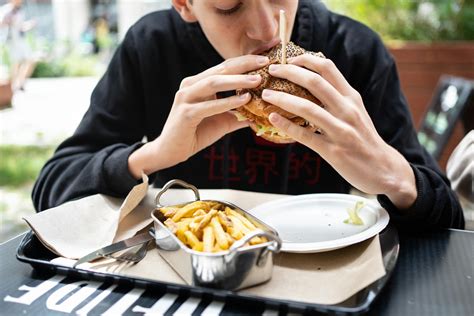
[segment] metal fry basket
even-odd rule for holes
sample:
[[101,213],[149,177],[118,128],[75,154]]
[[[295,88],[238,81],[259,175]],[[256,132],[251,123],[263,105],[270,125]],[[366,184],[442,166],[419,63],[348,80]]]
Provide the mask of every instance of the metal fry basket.
[[[233,243],[228,250],[215,253],[196,251],[185,245],[164,223],[166,217],[158,210],[163,207],[160,203],[161,196],[171,187],[175,185],[190,189],[195,193],[195,202],[200,200],[199,192],[196,187],[181,180],[174,179],[170,181],[160,190],[155,199],[156,208],[151,215],[153,219],[155,228],[154,237],[159,253],[181,277],[189,285],[231,290],[236,290],[248,287],[268,281],[272,277],[273,263],[273,254],[278,252],[281,247],[281,241],[276,231],[272,228],[234,204],[228,202],[216,200],[201,200],[205,202],[217,202],[234,210],[252,222],[257,228]],[[265,237],[268,241],[255,245],[248,245],[249,241],[255,237]],[[177,205],[165,205],[173,207],[181,207],[189,203],[184,203]]]

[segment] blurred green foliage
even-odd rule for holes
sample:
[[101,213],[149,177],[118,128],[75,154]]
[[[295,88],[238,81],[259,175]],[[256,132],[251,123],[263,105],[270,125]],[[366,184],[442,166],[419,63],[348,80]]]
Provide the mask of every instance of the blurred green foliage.
[[6,45],[0,45],[0,64],[6,65],[10,65],[10,57],[8,51],[6,47]]
[[97,75],[99,60],[96,55],[87,55],[71,54],[61,58],[57,58],[45,61],[40,61],[37,65],[32,77],[36,78],[43,77],[63,77],[67,76],[71,77],[90,76]]
[[16,188],[33,181],[37,178],[40,170],[48,159],[52,156],[54,150],[50,147],[27,146],[7,145],[0,145],[0,155],[2,163],[0,165],[0,186]]
[[340,12],[366,24],[382,36],[383,40],[427,41],[460,40],[474,40],[474,0],[343,0],[324,0],[329,8],[336,12]]
[[[63,41],[51,42],[37,37],[31,33],[27,33],[27,40],[28,44],[34,53],[34,59],[38,61],[31,77],[35,78],[60,77],[70,77],[93,76],[98,75],[104,71],[104,56],[90,53],[80,53],[81,49],[74,44],[68,41]],[[0,45],[0,65],[4,65],[9,69],[11,65],[10,53],[6,45]]]

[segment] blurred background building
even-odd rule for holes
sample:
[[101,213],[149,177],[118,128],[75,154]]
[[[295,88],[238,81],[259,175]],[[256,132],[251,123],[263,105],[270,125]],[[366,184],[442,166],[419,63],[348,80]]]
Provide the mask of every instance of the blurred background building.
[[56,38],[66,40],[79,40],[86,29],[94,25],[95,22],[102,19],[106,21],[112,34],[116,34],[120,40],[122,39],[129,27],[144,15],[150,12],[163,9],[170,7],[170,0],[50,0],[38,0],[39,2],[48,3],[54,19],[54,29]]
[[[122,38],[126,31],[134,22],[147,13],[158,10],[170,7],[171,0],[24,0],[24,9],[27,15],[36,18],[38,23],[37,28],[37,34],[49,39],[68,40],[74,41],[80,40],[84,32],[98,19],[102,18],[106,19],[112,32],[118,34],[119,38]],[[0,5],[5,4],[9,0],[0,0]]]
[[[99,26],[107,29],[112,40],[116,42],[123,38],[129,27],[141,17],[150,12],[171,7],[171,0],[24,0],[23,5],[23,10],[27,17],[35,19],[37,23],[35,31],[35,37],[49,41],[61,41],[77,44],[91,39],[91,33]],[[7,3],[9,0],[0,0],[0,5]]]

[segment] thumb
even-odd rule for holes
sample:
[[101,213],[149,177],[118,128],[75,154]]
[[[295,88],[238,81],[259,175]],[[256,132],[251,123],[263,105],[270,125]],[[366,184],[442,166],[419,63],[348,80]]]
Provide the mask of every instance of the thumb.
[[250,122],[247,120],[239,120],[236,115],[230,112],[228,112],[220,114],[220,119],[222,119],[223,126],[227,126],[227,130],[224,134],[230,133],[239,129],[243,128],[248,127]]

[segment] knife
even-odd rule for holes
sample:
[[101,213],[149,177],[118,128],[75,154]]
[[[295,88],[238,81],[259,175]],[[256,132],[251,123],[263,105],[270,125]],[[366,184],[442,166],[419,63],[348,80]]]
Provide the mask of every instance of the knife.
[[118,242],[112,244],[94,251],[84,256],[77,261],[73,266],[73,268],[80,264],[98,259],[110,254],[130,248],[137,245],[142,244],[151,240],[154,238],[150,232],[146,232]]

